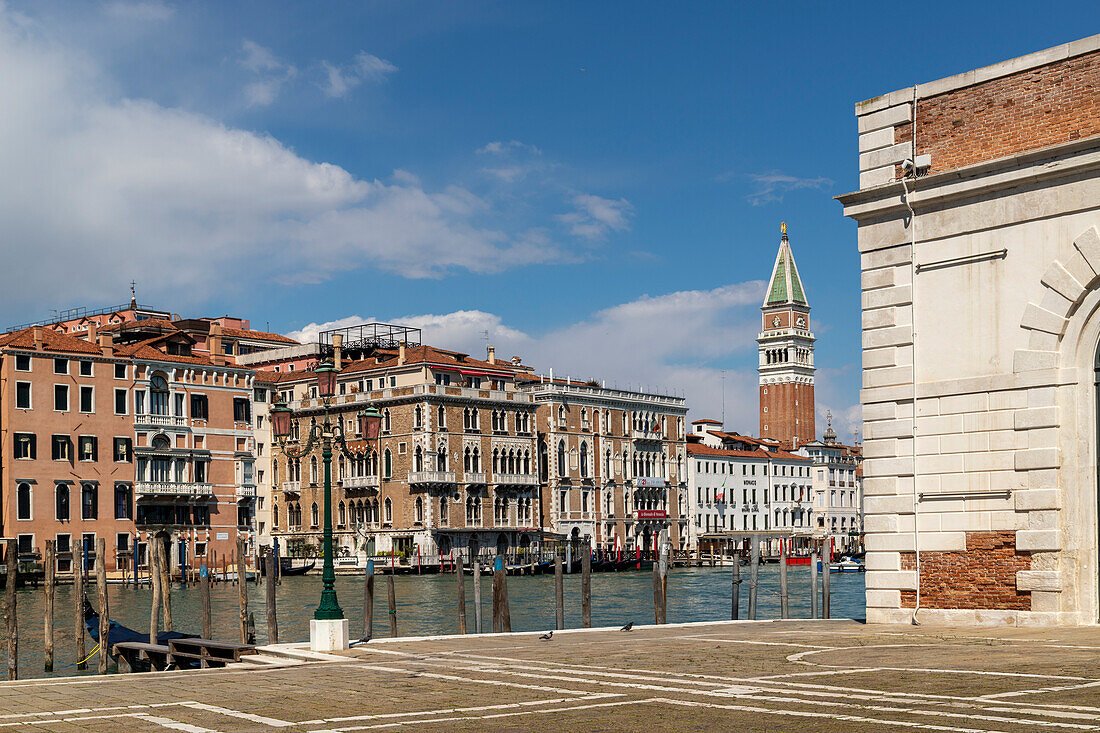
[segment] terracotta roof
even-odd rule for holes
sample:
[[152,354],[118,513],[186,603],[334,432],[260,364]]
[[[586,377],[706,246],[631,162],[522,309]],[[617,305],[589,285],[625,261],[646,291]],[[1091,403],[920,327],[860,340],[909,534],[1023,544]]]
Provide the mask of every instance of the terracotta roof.
[[260,370],[255,372],[255,380],[258,382],[273,384],[285,381],[290,381],[291,378],[301,373],[309,374],[309,372],[278,372],[266,370]]
[[151,318],[135,321],[124,321],[120,323],[104,325],[98,329],[102,332],[108,332],[128,330],[140,330],[150,328],[159,328],[172,331],[179,331],[178,327],[171,322],[163,319]]
[[691,425],[692,424],[715,424],[722,425],[721,421],[712,419],[699,419],[699,420],[692,421]]
[[714,448],[701,443],[688,443],[686,446],[688,455],[706,455],[718,457],[738,457],[753,458],[763,461],[773,460],[777,458],[787,461],[794,461],[812,463],[811,459],[807,457],[780,450],[766,450],[760,449],[749,451]]
[[[510,362],[501,361],[491,364],[489,362],[473,358],[460,352],[450,351],[426,345],[407,347],[405,351],[405,363],[399,366],[418,364],[447,367],[454,369],[471,369],[501,372],[505,374],[512,374],[514,369]],[[341,373],[351,373],[381,368],[390,368],[398,366],[399,350],[379,350],[371,357],[345,365]]]
[[130,344],[116,347],[116,353],[122,356],[127,356],[137,359],[143,359],[153,361],[182,363],[206,366],[213,366],[243,369],[245,368],[232,365],[216,365],[209,356],[198,356],[194,355],[188,356],[168,353],[157,348],[152,344],[161,340],[166,336],[160,336]]
[[[60,332],[47,327],[42,327],[42,349],[46,351],[66,353],[78,353],[102,355],[101,350],[98,345],[78,337]],[[34,350],[34,326],[0,336],[0,347]]]
[[708,431],[709,434],[724,440],[742,441],[751,444],[760,445],[777,446],[780,441],[772,439],[755,438],[739,434],[734,432],[712,431]]
[[280,334],[252,330],[229,328],[223,328],[222,334],[238,338],[248,338],[260,340],[277,342],[292,345],[298,345],[300,342]]

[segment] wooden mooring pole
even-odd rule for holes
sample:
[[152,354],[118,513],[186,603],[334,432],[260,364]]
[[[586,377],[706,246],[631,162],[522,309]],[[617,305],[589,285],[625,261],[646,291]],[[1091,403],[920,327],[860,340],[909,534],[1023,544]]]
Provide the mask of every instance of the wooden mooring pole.
[[163,613],[164,627],[166,631],[174,630],[172,615],[171,598],[170,552],[164,538],[157,538],[158,551],[157,555],[159,559],[158,571],[161,585],[160,596],[163,607]]
[[669,566],[670,556],[672,548],[671,545],[666,544],[660,550],[658,564],[660,569],[661,583],[661,619],[659,623],[668,623],[669,601]]
[[398,623],[396,607],[395,586],[394,574],[391,572],[387,577],[388,612],[391,637],[398,637]]
[[482,633],[483,622],[481,576],[481,568],[480,561],[475,557],[473,561],[473,581],[475,614],[475,633]]
[[758,584],[760,560],[761,560],[761,551],[759,539],[754,536],[751,541],[750,566],[750,585],[749,594],[748,617],[751,620],[756,620],[757,616]]
[[151,537],[149,544],[149,558],[150,582],[152,594],[149,633],[149,644],[157,644],[160,619],[161,597],[161,586],[159,570],[159,544]]
[[267,626],[268,644],[277,644],[279,640],[276,607],[276,563],[274,553],[270,551],[264,558],[266,574],[266,606],[265,611]]
[[202,564],[200,568],[200,574],[199,581],[201,601],[202,625],[202,638],[207,639],[212,639],[211,599],[210,592],[210,569],[206,564]]
[[365,574],[364,595],[363,638],[368,639],[372,638],[373,634],[373,616],[375,585],[375,569],[374,560],[368,560],[366,566]]
[[810,590],[811,596],[811,618],[816,619],[818,616],[818,581],[817,577],[818,555],[816,551],[811,554],[810,568],[811,586]]
[[830,603],[831,599],[830,594],[831,554],[831,538],[826,537],[823,553],[822,564],[822,619],[830,619]]
[[741,581],[740,572],[740,552],[733,554],[732,586],[731,597],[731,620],[739,620],[739,610],[740,588]]
[[18,680],[18,666],[17,662],[18,654],[16,601],[16,589],[18,577],[18,552],[16,539],[8,539],[6,545],[6,562],[7,571],[4,608],[8,640],[8,680]]
[[96,539],[96,575],[99,621],[99,656],[98,673],[102,675],[107,674],[110,655],[108,592],[106,574],[106,539],[101,537]]
[[655,624],[660,624],[660,608],[662,597],[662,586],[660,574],[660,565],[655,553],[653,560],[652,567],[653,599]]
[[456,571],[457,590],[458,606],[457,610],[458,616],[458,630],[460,634],[467,634],[467,627],[465,593],[464,570],[463,560],[461,554],[457,560]]
[[83,574],[84,562],[83,544],[81,538],[76,538],[77,543],[73,551],[74,593],[75,621],[74,634],[77,646],[77,670],[87,669],[87,664],[83,661],[86,656],[85,639],[84,608],[84,579]]
[[582,628],[591,628],[591,549],[587,547],[582,559],[581,597],[582,619]]
[[781,540],[782,544],[780,562],[780,601],[781,619],[789,619],[788,591],[788,551],[785,542]]
[[237,578],[239,607],[240,643],[247,643],[248,633],[247,625],[248,609],[247,586],[245,568],[245,553],[243,536],[238,536],[236,542]]
[[560,630],[564,628],[564,592],[563,565],[561,555],[556,553],[554,560],[555,586],[555,613],[556,629]]
[[494,566],[492,586],[492,631],[495,633],[500,633],[504,631],[503,624],[503,605],[504,579],[503,557],[497,556],[494,562]]
[[55,578],[56,567],[55,552],[55,540],[45,540],[44,573],[44,668],[45,672],[52,672],[54,664],[54,648]]

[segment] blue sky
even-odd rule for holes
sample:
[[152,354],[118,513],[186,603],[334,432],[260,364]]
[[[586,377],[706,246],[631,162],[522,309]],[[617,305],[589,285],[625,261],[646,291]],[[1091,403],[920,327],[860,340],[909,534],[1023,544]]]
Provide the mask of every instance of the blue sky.
[[0,169],[0,234],[10,270],[0,307],[10,323],[48,316],[51,308],[122,303],[134,278],[141,300],[189,315],[241,314],[261,328],[293,333],[317,323],[375,318],[420,324],[432,342],[481,354],[485,339],[543,369],[688,395],[693,417],[720,416],[723,371],[729,428],[755,432],[757,308],[785,220],[814,314],[821,412],[832,410],[845,437],[859,419],[859,278],[854,225],[831,197],[857,188],[854,101],[1080,38],[1097,29],[1096,3],[921,3],[919,7],[877,3],[440,2],[271,3],[47,2],[0,4]]

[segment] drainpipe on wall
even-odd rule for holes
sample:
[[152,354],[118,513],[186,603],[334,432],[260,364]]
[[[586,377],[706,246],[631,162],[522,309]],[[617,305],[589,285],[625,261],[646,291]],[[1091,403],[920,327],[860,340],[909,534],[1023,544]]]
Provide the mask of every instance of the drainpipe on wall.
[[[910,193],[906,185],[905,178],[906,174],[903,170],[901,181],[903,187],[905,204],[910,213],[910,220],[909,224],[911,248],[911,292],[912,376],[912,462],[912,471],[913,529],[915,568],[915,602],[911,620],[912,625],[920,625],[917,616],[920,606],[921,567],[919,541],[919,500],[916,465],[917,454],[916,441],[917,409],[917,361],[916,280],[916,216],[910,200]],[[913,88],[911,145],[912,161],[916,162],[917,150],[917,115],[918,89],[916,84]]]

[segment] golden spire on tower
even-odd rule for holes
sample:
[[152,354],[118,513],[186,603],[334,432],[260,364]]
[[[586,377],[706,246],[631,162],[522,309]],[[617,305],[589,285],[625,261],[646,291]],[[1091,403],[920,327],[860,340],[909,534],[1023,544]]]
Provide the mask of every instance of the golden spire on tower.
[[787,226],[785,222],[781,222],[781,234],[786,235],[787,231]]

